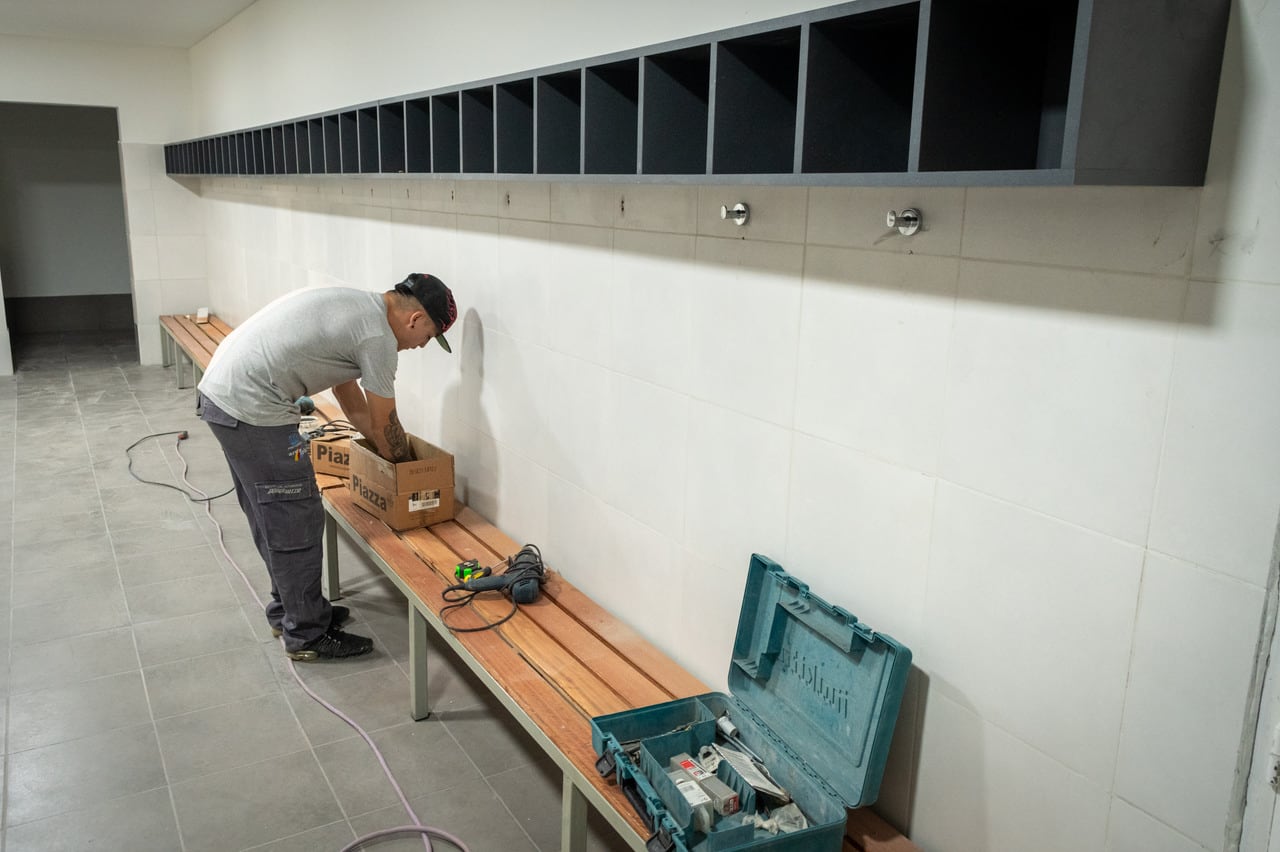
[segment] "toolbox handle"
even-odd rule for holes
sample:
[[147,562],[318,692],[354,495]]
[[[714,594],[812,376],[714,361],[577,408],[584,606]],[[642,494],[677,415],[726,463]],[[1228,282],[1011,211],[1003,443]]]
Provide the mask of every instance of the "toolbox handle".
[[626,797],[640,816],[646,827],[652,831],[654,827],[653,819],[648,810],[647,803],[643,794],[640,790],[638,784],[633,776],[622,777],[624,773],[619,773],[619,786]]
[[856,616],[846,610],[811,595],[809,586],[784,573],[778,605],[791,612],[795,618],[825,637],[837,647],[847,651],[853,649],[855,638],[866,644],[872,644],[876,638],[875,631],[860,622]]

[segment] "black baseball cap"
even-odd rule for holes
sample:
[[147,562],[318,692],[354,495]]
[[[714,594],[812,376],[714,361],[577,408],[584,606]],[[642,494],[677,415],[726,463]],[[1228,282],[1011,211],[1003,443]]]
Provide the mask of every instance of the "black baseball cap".
[[457,306],[451,291],[439,278],[431,274],[413,273],[394,286],[395,291],[416,298],[437,327],[438,332],[434,338],[446,352],[453,352],[444,334],[454,323],[457,317]]

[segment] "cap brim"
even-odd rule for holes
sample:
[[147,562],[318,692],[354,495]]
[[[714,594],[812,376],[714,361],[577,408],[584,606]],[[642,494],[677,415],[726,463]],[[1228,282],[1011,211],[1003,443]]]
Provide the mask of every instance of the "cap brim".
[[451,354],[452,350],[450,345],[443,334],[437,334],[434,338],[445,351]]

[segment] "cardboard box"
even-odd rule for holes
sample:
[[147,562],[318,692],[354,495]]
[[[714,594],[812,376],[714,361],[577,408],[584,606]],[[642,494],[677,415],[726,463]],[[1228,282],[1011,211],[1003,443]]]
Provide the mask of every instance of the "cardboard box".
[[415,460],[394,464],[380,457],[366,438],[351,440],[349,466],[350,476],[349,485],[356,503],[395,530],[407,530],[452,519],[456,511],[454,496],[454,460],[451,454],[413,435],[407,435]]
[[310,452],[313,467],[316,473],[345,478],[349,476],[350,441],[360,434],[356,432],[347,432],[322,435],[311,439]]

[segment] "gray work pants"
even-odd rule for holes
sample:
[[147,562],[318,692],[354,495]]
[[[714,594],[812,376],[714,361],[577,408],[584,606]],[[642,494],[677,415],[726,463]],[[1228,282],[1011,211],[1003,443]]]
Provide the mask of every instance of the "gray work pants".
[[238,420],[201,394],[199,412],[221,446],[229,466],[239,503],[248,521],[255,545],[266,565],[271,581],[271,601],[264,607],[269,624],[283,632],[286,650],[297,650],[323,635],[331,623],[331,606],[322,593],[324,511],[307,447],[303,444],[296,426],[256,427]]

